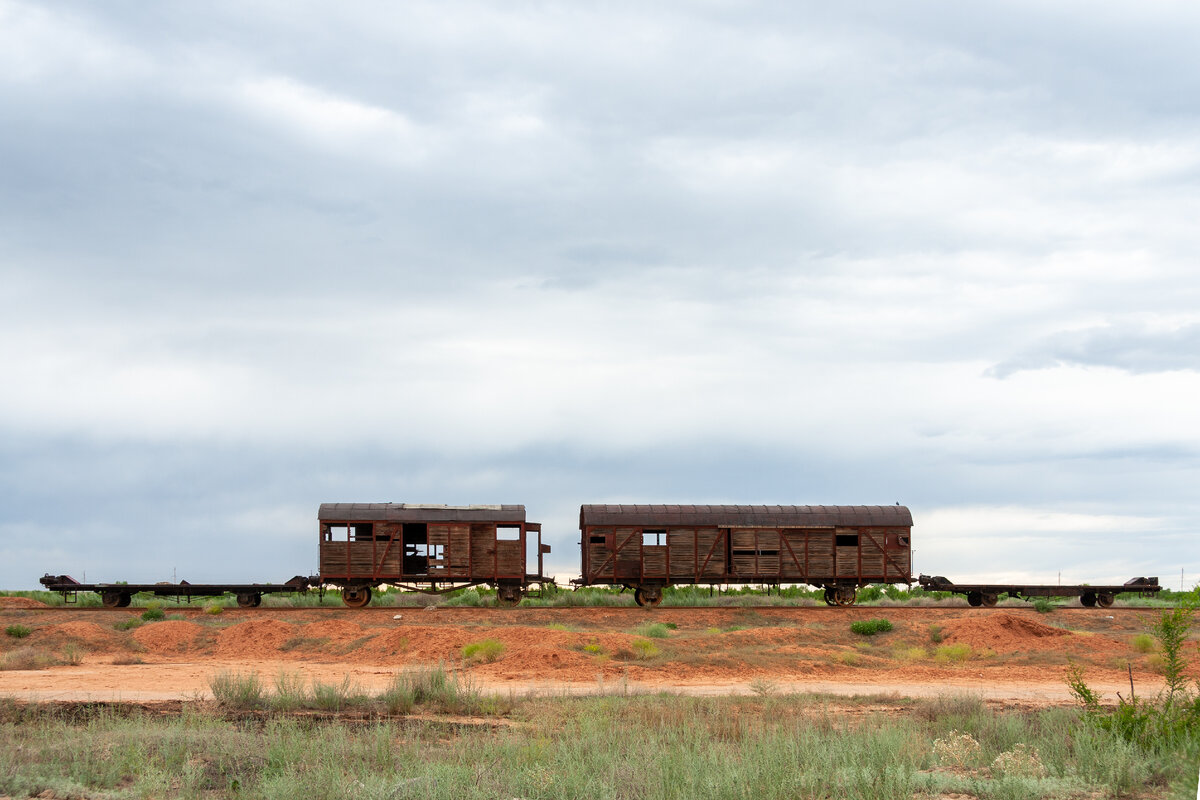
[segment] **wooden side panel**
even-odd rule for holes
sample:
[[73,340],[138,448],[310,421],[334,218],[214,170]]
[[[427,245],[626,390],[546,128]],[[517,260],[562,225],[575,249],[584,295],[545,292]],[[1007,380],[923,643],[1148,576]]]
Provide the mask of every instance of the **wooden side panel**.
[[808,532],[802,529],[784,529],[780,535],[780,570],[781,582],[805,582],[807,575],[806,552],[805,548],[808,540]]
[[697,549],[700,566],[699,577],[710,579],[723,579],[728,573],[728,566],[726,556],[726,546],[728,542],[726,533],[716,528],[702,528],[697,530],[698,545]]
[[700,563],[697,545],[697,531],[692,528],[673,528],[668,530],[667,539],[667,545],[669,550],[670,570],[671,578],[683,578],[692,579],[698,576]]
[[822,581],[834,577],[834,534],[832,530],[823,529],[809,531],[807,535],[808,559],[808,573],[806,577],[818,581]]
[[616,550],[615,563],[615,575],[616,583],[628,580],[636,581],[641,579],[641,539],[637,529],[630,527],[616,527],[614,531],[614,546]]
[[642,561],[643,577],[665,579],[667,575],[667,563],[668,547],[664,545],[642,546]]
[[589,528],[585,534],[585,540],[581,546],[587,551],[587,571],[584,576],[589,583],[610,583],[614,581],[614,572],[615,560],[613,556],[613,541],[614,533],[612,528]]
[[470,528],[470,579],[486,579],[495,577],[496,567],[496,525],[487,523],[471,523]]
[[[853,546],[845,545],[836,545],[836,577],[841,578],[857,578],[859,574],[858,560],[859,552],[859,547],[857,543]],[[838,537],[853,537],[858,540],[858,528],[838,528],[834,531]]]
[[447,575],[456,578],[468,578],[470,573],[470,550],[471,546],[470,535],[471,527],[470,523],[456,523],[449,525],[447,546],[445,553]]
[[515,541],[499,541],[495,542],[497,557],[497,568],[496,577],[523,578],[525,574],[525,549],[523,540]]
[[859,542],[861,565],[861,579],[869,581],[882,581],[885,576],[885,564],[886,530],[879,528],[860,528],[859,533]]

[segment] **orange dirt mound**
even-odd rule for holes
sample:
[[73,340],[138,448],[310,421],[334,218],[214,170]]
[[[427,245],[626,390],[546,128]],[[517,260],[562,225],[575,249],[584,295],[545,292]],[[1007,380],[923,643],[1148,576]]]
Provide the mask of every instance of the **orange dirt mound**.
[[947,624],[944,637],[947,641],[965,643],[977,648],[987,648],[1000,651],[1024,649],[1032,642],[1039,640],[1072,636],[1070,632],[1025,617],[1002,613],[980,617],[967,617]]
[[231,655],[249,659],[254,658],[269,658],[277,656],[279,650],[285,643],[297,635],[298,627],[292,624],[272,619],[246,621],[219,632],[217,652],[223,655]]
[[184,652],[191,646],[201,629],[199,625],[191,622],[179,620],[168,620],[144,625],[133,631],[132,638],[152,652],[163,653]]
[[53,625],[46,629],[46,634],[51,637],[59,636],[79,641],[94,647],[106,645],[116,637],[115,631],[103,627],[96,623],[79,621],[74,621]]
[[17,609],[26,608],[40,608],[49,607],[45,603],[31,598],[19,597],[0,597],[0,608],[13,608]]
[[295,631],[295,635],[311,638],[327,638],[337,641],[351,640],[359,638],[363,635],[363,629],[361,625],[355,622],[338,620],[323,620],[301,626]]

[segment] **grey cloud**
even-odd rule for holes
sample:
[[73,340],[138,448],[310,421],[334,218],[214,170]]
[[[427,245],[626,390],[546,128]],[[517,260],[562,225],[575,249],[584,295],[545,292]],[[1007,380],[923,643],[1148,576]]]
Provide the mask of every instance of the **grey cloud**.
[[1045,338],[1014,356],[989,368],[987,375],[1002,379],[1021,371],[1045,369],[1064,366],[1109,367],[1136,374],[1181,370],[1200,371],[1200,323],[1167,330],[1155,330],[1143,326],[1123,325],[1102,326],[1076,331],[1064,331]]

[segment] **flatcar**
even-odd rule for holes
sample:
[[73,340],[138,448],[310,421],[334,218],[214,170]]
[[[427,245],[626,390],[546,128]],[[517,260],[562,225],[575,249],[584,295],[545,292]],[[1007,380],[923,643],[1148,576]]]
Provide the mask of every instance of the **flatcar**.
[[[439,593],[474,585],[489,585],[496,588],[499,604],[516,605],[531,585],[549,582],[543,574],[543,556],[552,550],[541,542],[541,524],[527,521],[524,505],[484,505],[458,506],[391,503],[325,503],[318,508],[320,583],[340,587],[345,605],[358,608],[369,604],[373,588],[386,584],[414,590]],[[528,550],[535,545],[536,573],[527,572]]]
[[574,582],[580,585],[609,584],[634,589],[637,604],[652,607],[661,601],[663,587],[679,584],[764,584],[801,583],[822,587],[827,604],[846,606],[854,604],[857,588],[870,583],[911,583],[911,514],[905,506],[641,505],[582,505],[580,514],[581,576]]

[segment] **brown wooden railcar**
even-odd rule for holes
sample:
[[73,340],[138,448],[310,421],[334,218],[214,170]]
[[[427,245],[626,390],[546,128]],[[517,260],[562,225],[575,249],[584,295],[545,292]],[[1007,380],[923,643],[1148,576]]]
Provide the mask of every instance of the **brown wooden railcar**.
[[633,588],[638,605],[656,605],[661,599],[663,587],[675,584],[767,584],[802,583],[825,588],[825,601],[832,605],[852,605],[857,587],[872,583],[911,583],[911,514],[906,506],[632,505],[582,505],[580,515],[581,545],[581,585],[614,584]]
[[[319,509],[320,547],[320,576],[322,583],[342,587],[344,604],[355,608],[367,605],[373,588],[386,584],[438,594],[471,585],[487,584],[495,587],[501,604],[515,605],[532,583],[544,583],[542,557],[551,548],[541,543],[541,524],[527,521],[524,505],[443,506],[388,503],[325,503]],[[527,542],[536,535],[536,573],[527,570]]]

